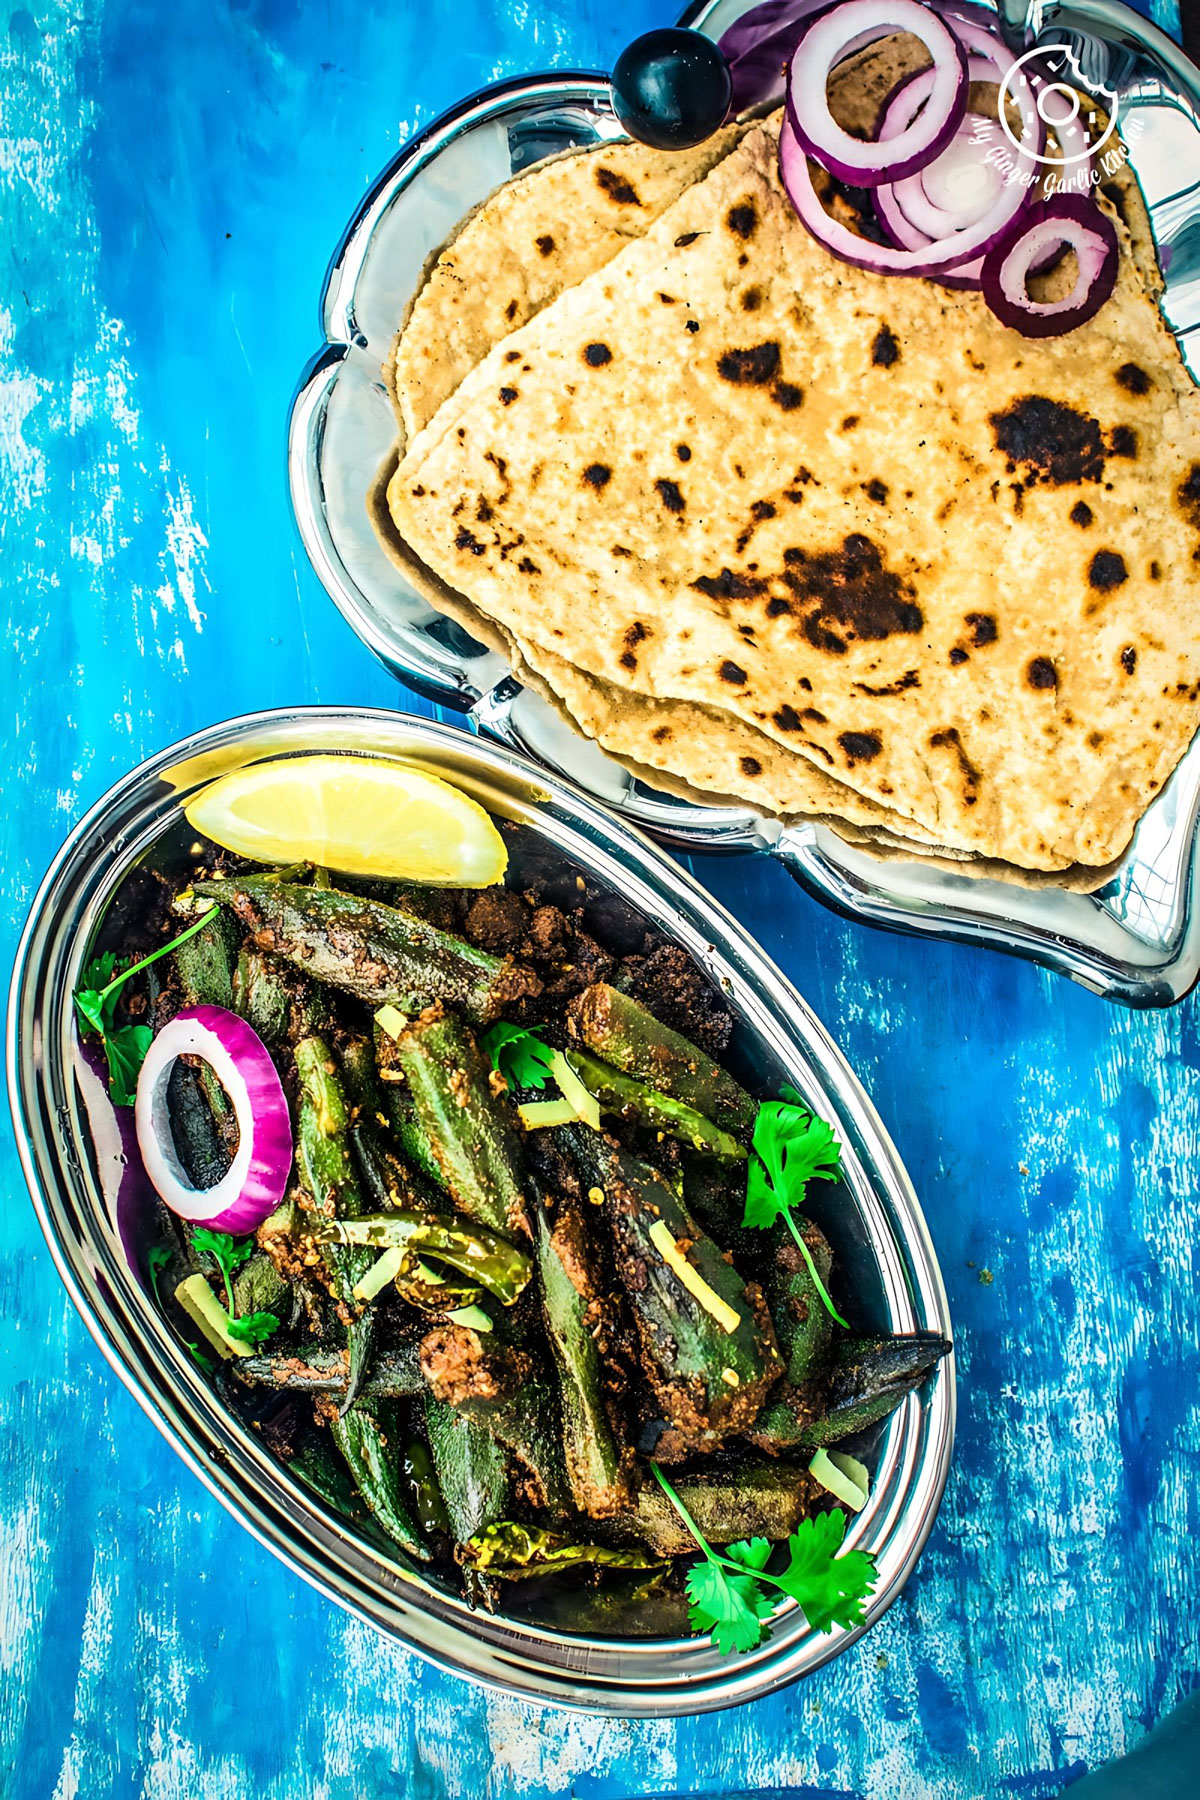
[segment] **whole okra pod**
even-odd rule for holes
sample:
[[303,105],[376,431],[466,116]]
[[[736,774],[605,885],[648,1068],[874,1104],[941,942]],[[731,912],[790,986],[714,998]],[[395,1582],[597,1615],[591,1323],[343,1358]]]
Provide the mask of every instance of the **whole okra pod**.
[[579,1126],[561,1130],[591,1198],[602,1204],[612,1234],[616,1263],[637,1328],[653,1413],[642,1441],[661,1462],[677,1461],[692,1451],[705,1450],[748,1429],[783,1368],[763,1296],[755,1284],[746,1282],[689,1215],[675,1189],[650,1168],[600,1134]]
[[[328,1394],[344,1399],[348,1384],[350,1362],[346,1350],[318,1347],[292,1353],[275,1352],[238,1358],[233,1372],[238,1379],[299,1393]],[[372,1360],[369,1374],[361,1390],[362,1397],[410,1397],[423,1392],[424,1383],[420,1368],[418,1345],[414,1342],[393,1350],[380,1351]]]
[[605,1063],[577,1044],[573,1044],[569,1053],[569,1062],[584,1085],[598,1101],[602,1111],[615,1114],[690,1144],[696,1151],[731,1161],[746,1160],[747,1150],[730,1133],[715,1125],[694,1108]]
[[600,1299],[581,1217],[561,1203],[553,1227],[539,1206],[536,1230],[536,1245],[545,1323],[559,1378],[566,1470],[576,1508],[592,1517],[604,1518],[620,1511],[629,1503],[629,1449],[619,1444],[604,1402],[601,1357],[593,1332]]
[[388,1003],[409,1014],[440,999],[476,1023],[488,1023],[513,1001],[540,991],[540,982],[532,971],[507,959],[499,959],[405,911],[336,889],[300,886],[253,875],[197,882],[194,891],[228,905],[254,934],[255,946],[296,963],[310,979],[335,986],[376,1008]]
[[[311,1035],[295,1045],[295,1062],[301,1086],[298,1110],[298,1165],[315,1204],[316,1212],[325,1219],[356,1218],[366,1210],[351,1154],[348,1109],[333,1054],[325,1039]],[[349,1315],[350,1377],[343,1409],[351,1407],[366,1378],[375,1329],[374,1312],[359,1310],[352,1290],[375,1258],[363,1247],[334,1243],[327,1252],[336,1293]]]
[[359,1400],[348,1410],[331,1419],[330,1428],[335,1444],[346,1460],[362,1498],[383,1530],[406,1551],[421,1560],[428,1560],[431,1553],[411,1515],[402,1485],[402,1459],[403,1439],[393,1402]]
[[430,1007],[404,1029],[395,1040],[395,1052],[413,1100],[417,1120],[441,1174],[442,1182],[459,1210],[496,1232],[528,1236],[529,1228],[521,1175],[521,1147],[509,1110],[493,1086],[493,1074],[468,1027],[439,1006]]
[[595,983],[578,996],[567,1009],[570,1032],[603,1060],[683,1103],[727,1130],[747,1137],[752,1133],[758,1105],[725,1070],[683,1036],[662,1024],[642,1004],[607,983]]

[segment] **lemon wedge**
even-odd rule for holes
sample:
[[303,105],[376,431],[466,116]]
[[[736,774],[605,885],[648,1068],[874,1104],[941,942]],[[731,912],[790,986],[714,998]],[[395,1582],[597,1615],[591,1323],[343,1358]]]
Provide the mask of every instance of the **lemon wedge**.
[[486,812],[478,803],[442,779],[397,761],[341,755],[314,755],[275,760],[245,767],[215,780],[184,807],[190,826],[226,849],[261,862],[281,864],[306,861],[344,874],[441,886],[485,887],[502,879],[508,860],[506,845]]

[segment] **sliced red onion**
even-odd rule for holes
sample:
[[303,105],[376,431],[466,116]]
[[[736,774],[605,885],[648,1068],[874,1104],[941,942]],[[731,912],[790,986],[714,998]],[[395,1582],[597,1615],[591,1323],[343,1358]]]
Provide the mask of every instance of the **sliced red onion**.
[[99,1044],[75,1042],[75,1073],[89,1129],[97,1176],[108,1213],[114,1224],[128,1265],[144,1289],[148,1286],[142,1271],[139,1252],[151,1237],[156,1205],[153,1188],[147,1178],[137,1140],[134,1113],[128,1106],[116,1107],[111,1099],[107,1061]]
[[[146,1173],[167,1207],[185,1219],[237,1234],[253,1232],[283,1199],[292,1167],[293,1139],[288,1107],[278,1073],[264,1043],[244,1020],[225,1008],[203,1005],[184,1009],[157,1034],[148,1051],[138,1079],[135,1110],[137,1139]],[[233,1104],[239,1135],[238,1149],[230,1169],[218,1184],[203,1190],[192,1187],[175,1148],[166,1098],[171,1068],[181,1055],[196,1055],[209,1064]]]
[[826,212],[812,184],[807,158],[796,138],[789,119],[785,118],[780,138],[780,169],[784,186],[804,225],[819,242],[842,260],[875,273],[921,275],[943,280],[947,271],[961,271],[990,248],[1002,231],[985,220],[949,237],[914,248],[879,245],[855,233]]
[[[858,186],[871,187],[915,172],[934,159],[954,135],[966,111],[968,84],[966,55],[956,36],[930,9],[914,0],[846,0],[811,23],[793,54],[787,81],[788,117],[799,145],[838,178]],[[829,108],[826,87],[830,72],[851,46],[871,41],[870,34],[912,33],[925,45],[933,59],[929,91],[921,114],[887,144],[854,138],[835,122]]]
[[[1014,152],[1016,169],[1001,169],[986,134],[979,133],[983,115],[968,113],[948,147],[923,170],[889,184],[893,200],[885,203],[890,214],[895,208],[932,243],[989,219],[999,232],[1027,201],[1038,169],[1033,157]],[[899,85],[886,102],[877,128],[880,142],[894,141],[927,100],[933,81],[933,71],[924,69]],[[990,66],[980,58],[970,59],[972,79],[990,79]]]
[[[1109,298],[1115,286],[1119,257],[1118,239],[1112,223],[1091,201],[1069,193],[1032,207],[984,257],[981,284],[985,302],[1002,323],[1033,339],[1061,335],[1089,320]],[[1058,302],[1037,302],[1028,295],[1027,276],[1061,243],[1076,251],[1078,274],[1072,293]]]

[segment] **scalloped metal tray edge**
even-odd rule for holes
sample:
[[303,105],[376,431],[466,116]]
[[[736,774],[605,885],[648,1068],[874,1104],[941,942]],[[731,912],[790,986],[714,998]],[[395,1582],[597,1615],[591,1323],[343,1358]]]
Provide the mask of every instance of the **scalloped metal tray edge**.
[[[328,593],[359,636],[394,674],[427,696],[465,713],[471,728],[529,753],[661,840],[683,851],[768,850],[808,889],[843,914],[891,929],[989,946],[1055,969],[1103,996],[1135,1006],[1165,1006],[1185,996],[1200,975],[1200,920],[1194,906],[1200,851],[1200,736],[1147,811],[1112,878],[1094,894],[1019,887],[856,848],[819,823],[781,825],[736,807],[702,806],[674,799],[633,780],[512,678],[507,666],[413,594],[374,540],[363,503],[368,483],[396,433],[379,366],[430,253],[445,241],[465,212],[510,175],[556,150],[622,136],[610,106],[606,76],[589,72],[557,72],[501,82],[443,114],[403,148],[364,198],[331,262],[320,307],[325,343],[302,377],[289,420],[289,477],[296,520],[309,558]],[[1034,2],[1028,34],[1065,36],[1098,66],[1143,121],[1131,156],[1168,271],[1163,308],[1190,369],[1200,380],[1200,75],[1158,30],[1113,0],[1057,5]],[[703,2],[683,15],[689,24],[718,37],[745,8],[740,0]],[[1179,170],[1196,169],[1198,178],[1180,185]]]

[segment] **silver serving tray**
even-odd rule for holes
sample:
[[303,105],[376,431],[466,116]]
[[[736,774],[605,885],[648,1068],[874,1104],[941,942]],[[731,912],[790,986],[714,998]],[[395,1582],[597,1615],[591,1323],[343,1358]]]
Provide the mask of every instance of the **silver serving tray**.
[[[1167,1005],[1184,996],[1200,975],[1200,916],[1194,904],[1200,807],[1200,739],[1144,815],[1113,877],[1093,895],[979,879],[854,847],[821,824],[781,825],[737,806],[690,804],[645,786],[564,725],[546,704],[512,678],[503,659],[483,649],[413,592],[377,543],[364,508],[367,488],[396,431],[379,368],[430,254],[452,234],[464,214],[505,180],[549,153],[621,137],[605,76],[557,72],[499,83],[446,113],[405,147],[369,191],[333,257],[321,305],[325,344],[302,378],[290,419],[289,468],[294,511],[305,548],[325,588],[354,629],[391,671],[416,690],[462,711],[470,728],[530,753],[546,767],[567,773],[626,819],[680,850],[770,850],[814,894],[843,913],[881,926],[994,947],[1037,961],[1112,999],[1139,1006]],[[1167,273],[1163,309],[1191,371],[1200,379],[1200,75],[1171,41],[1139,15],[1109,0],[1063,5],[1006,0],[1020,15],[1005,26],[1014,41],[1068,42],[1092,82],[1114,91]],[[701,1],[683,20],[717,39],[747,8],[744,0]]]
[[100,923],[126,878],[144,861],[186,859],[192,834],[182,818],[187,799],[216,775],[262,758],[318,750],[402,756],[459,784],[500,816],[529,825],[559,853],[688,949],[722,990],[736,1021],[731,1053],[769,1087],[790,1079],[837,1128],[846,1177],[827,1210],[814,1203],[867,1330],[951,1334],[946,1298],[934,1251],[909,1179],[870,1101],[830,1037],[799,995],[736,922],[660,849],[575,788],[505,747],[445,726],[388,712],[314,707],[241,718],[208,728],[137,767],[92,809],[59,852],[33,904],[17,958],[8,1019],[8,1089],[24,1172],[56,1266],[98,1347],[139,1404],[213,1495],[264,1544],[323,1594],[443,1667],[524,1697],[599,1712],[656,1717],[703,1712],[759,1696],[812,1671],[853,1643],[899,1594],[932,1528],[947,1476],[954,1432],[955,1378],[951,1355],[860,1452],[874,1471],[869,1505],[852,1523],[846,1541],[877,1556],[878,1582],[863,1628],[820,1636],[787,1601],[766,1643],[747,1655],[723,1658],[704,1638],[602,1635],[578,1590],[536,1607],[515,1590],[503,1613],[472,1612],[459,1594],[346,1523],[265,1451],[261,1438],[226,1407],[152,1304],[124,1246],[113,1186],[121,1165],[93,1132],[82,1106],[71,999]]

